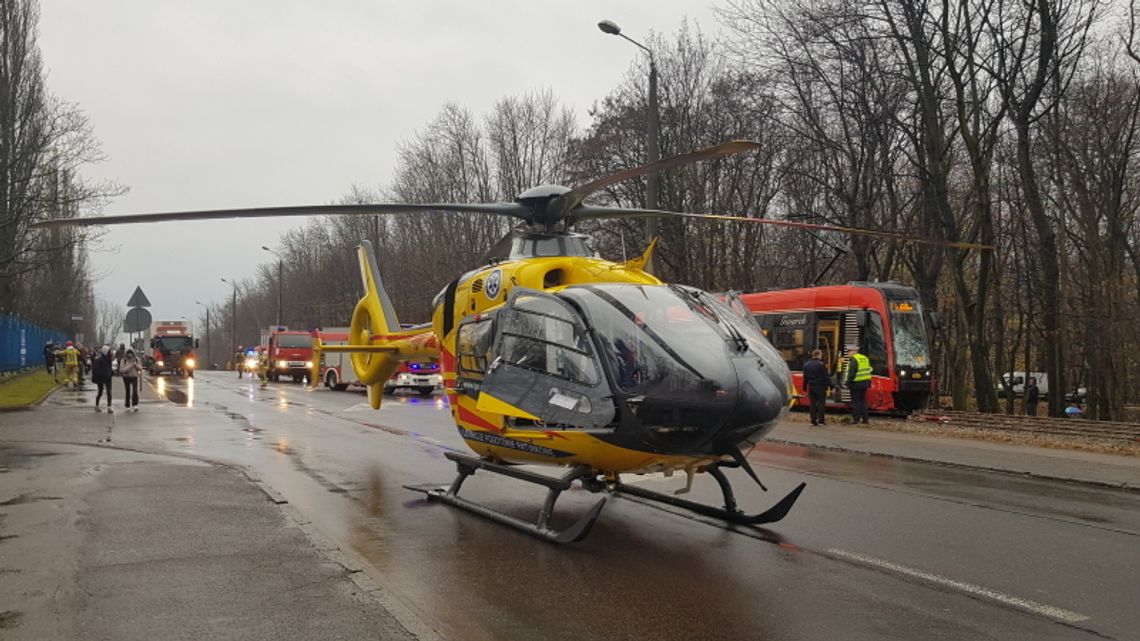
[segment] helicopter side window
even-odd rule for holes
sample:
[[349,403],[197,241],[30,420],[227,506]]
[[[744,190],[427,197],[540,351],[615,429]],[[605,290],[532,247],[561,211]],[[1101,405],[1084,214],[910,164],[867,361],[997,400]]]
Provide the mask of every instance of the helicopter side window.
[[487,369],[494,338],[493,325],[493,317],[490,316],[464,322],[459,329],[457,345],[457,359],[459,372],[466,377],[481,378]]
[[600,379],[590,350],[588,337],[572,319],[567,317],[568,312],[554,301],[544,298],[531,297],[518,299],[502,333],[503,337],[500,354],[503,359],[517,366],[540,373],[559,377],[589,385],[596,385]]

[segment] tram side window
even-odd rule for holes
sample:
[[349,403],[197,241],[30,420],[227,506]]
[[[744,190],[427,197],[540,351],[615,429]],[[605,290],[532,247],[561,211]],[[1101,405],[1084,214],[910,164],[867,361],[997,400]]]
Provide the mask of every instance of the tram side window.
[[795,371],[800,371],[807,359],[804,340],[805,333],[804,329],[774,328],[771,336],[772,342],[790,368]]

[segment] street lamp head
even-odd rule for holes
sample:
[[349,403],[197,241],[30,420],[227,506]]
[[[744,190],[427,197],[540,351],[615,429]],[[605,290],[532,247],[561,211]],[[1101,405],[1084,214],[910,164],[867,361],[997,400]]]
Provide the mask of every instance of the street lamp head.
[[610,20],[603,20],[596,24],[599,29],[605,33],[613,35],[619,35],[621,31],[620,27],[617,24]]

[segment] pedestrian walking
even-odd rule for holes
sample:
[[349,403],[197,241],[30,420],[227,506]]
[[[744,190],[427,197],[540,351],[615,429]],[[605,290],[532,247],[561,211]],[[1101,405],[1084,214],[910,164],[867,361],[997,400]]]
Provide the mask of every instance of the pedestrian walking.
[[847,385],[851,393],[853,409],[853,423],[869,424],[869,415],[867,403],[867,393],[871,385],[872,371],[869,359],[864,355],[860,353],[858,345],[849,345],[847,349],[849,356],[846,368],[847,378]]
[[125,403],[124,407],[129,411],[138,411],[138,387],[142,369],[132,349],[127,349],[125,353],[123,361],[120,365],[120,374],[124,380],[125,392]]
[[827,393],[832,384],[826,365],[822,360],[822,350],[816,349],[810,353],[811,359],[803,365],[803,386],[809,397],[810,419],[812,425],[822,425],[826,423],[825,412]]
[[106,396],[108,413],[113,413],[112,402],[113,358],[109,346],[103,346],[92,364],[91,379],[97,386],[97,394],[95,404],[95,412],[101,412],[100,403],[105,390]]
[[243,346],[239,345],[237,351],[234,355],[234,369],[237,371],[239,379],[242,378],[243,369],[246,359]]
[[1028,377],[1024,390],[1025,410],[1027,416],[1036,417],[1038,414],[1038,405],[1040,395],[1036,377]]

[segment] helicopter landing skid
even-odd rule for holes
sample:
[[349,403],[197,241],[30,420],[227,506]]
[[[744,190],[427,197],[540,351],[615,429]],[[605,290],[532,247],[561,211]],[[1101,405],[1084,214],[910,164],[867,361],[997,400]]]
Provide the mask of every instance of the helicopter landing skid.
[[786,516],[807,484],[802,482],[781,500],[763,513],[752,515],[746,514],[738,508],[730,483],[719,468],[711,466],[706,470],[718,481],[724,497],[725,507],[720,508],[629,485],[620,483],[612,490],[617,494],[625,494],[678,507],[706,516],[717,518],[731,523],[745,525],[757,525],[779,521]]
[[[555,530],[548,526],[556,501],[561,492],[570,488],[573,481],[592,476],[590,468],[583,466],[575,467],[559,478],[555,478],[493,463],[482,459],[446,451],[445,456],[457,464],[458,475],[449,487],[427,486],[403,486],[408,489],[426,494],[428,500],[437,500],[509,526],[545,540],[556,543],[567,543],[580,541],[586,537],[606,502],[605,496],[600,500],[579,520],[563,530]],[[531,523],[492,509],[484,505],[459,497],[458,493],[464,481],[480,469],[548,487],[548,492],[541,510],[535,522]]]

